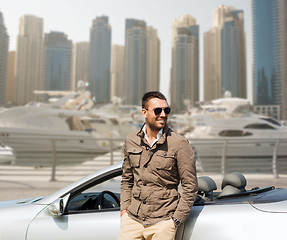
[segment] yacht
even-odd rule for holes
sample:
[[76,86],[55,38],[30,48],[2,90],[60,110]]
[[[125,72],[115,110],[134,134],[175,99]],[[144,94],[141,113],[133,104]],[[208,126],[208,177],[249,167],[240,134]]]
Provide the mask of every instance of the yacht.
[[24,106],[13,107],[5,109],[0,112],[0,141],[5,148],[11,148],[15,159],[13,164],[23,164],[50,165],[54,158],[62,163],[71,163],[84,161],[95,157],[100,154],[104,154],[121,145],[120,141],[111,142],[109,138],[115,138],[119,137],[119,133],[110,126],[105,128],[92,126],[86,118],[91,115],[91,111],[93,103],[88,92],[81,92],[80,94],[74,93],[69,93],[58,100],[47,104],[41,103],[30,103]]
[[233,158],[235,162],[241,161],[245,158],[247,162],[251,159],[269,159],[266,163],[270,165],[269,160],[274,158],[287,159],[287,127],[282,125],[276,120],[272,118],[255,114],[252,110],[250,102],[246,99],[231,97],[230,93],[226,93],[225,97],[208,102],[200,102],[198,108],[194,108],[192,112],[192,122],[193,130],[184,135],[190,140],[192,145],[195,149],[199,160],[208,159],[212,161],[215,159],[229,159]]
[[85,112],[74,110],[53,108],[49,106],[21,106],[8,109],[0,113],[0,136],[1,142],[12,149],[17,163],[19,163],[39,161],[41,165],[45,165],[45,161],[52,161],[54,152],[57,156],[57,159],[65,159],[65,161],[82,161],[87,157],[96,156],[107,152],[111,150],[110,143],[107,139],[98,140],[98,139],[111,137],[111,132],[102,133],[90,129],[80,118],[86,116]]

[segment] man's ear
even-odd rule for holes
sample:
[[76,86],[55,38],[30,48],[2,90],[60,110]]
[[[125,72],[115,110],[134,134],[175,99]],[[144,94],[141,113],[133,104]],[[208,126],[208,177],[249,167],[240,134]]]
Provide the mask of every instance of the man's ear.
[[147,110],[148,109],[142,108],[142,114],[144,117],[145,118],[146,118]]

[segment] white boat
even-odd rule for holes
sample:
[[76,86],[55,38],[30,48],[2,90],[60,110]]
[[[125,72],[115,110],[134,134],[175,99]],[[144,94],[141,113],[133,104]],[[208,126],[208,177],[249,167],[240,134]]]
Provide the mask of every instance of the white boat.
[[201,103],[199,107],[192,111],[193,130],[185,134],[197,152],[198,160],[207,165],[214,165],[215,168],[221,167],[222,161],[224,161],[235,169],[246,164],[245,169],[251,168],[258,169],[265,166],[266,170],[272,168],[272,160],[276,159],[280,165],[287,161],[287,127],[282,125],[277,121],[269,117],[258,115],[252,112],[252,107],[249,101],[245,99],[231,97],[228,93],[224,98],[214,100],[208,103]]
[[52,108],[49,106],[43,106],[39,107],[33,106],[24,106],[7,109],[0,113],[0,139],[5,145],[12,148],[17,163],[31,162],[38,161],[38,164],[44,165],[47,160],[52,161],[53,157],[53,151],[58,159],[64,159],[68,162],[78,161],[82,161],[87,157],[93,157],[107,152],[111,150],[110,143],[107,139],[97,140],[100,138],[108,138],[112,136],[107,132],[106,134],[102,131],[100,135],[96,130],[91,131],[80,118],[86,116],[85,112],[75,110],[59,109]]
[[15,158],[13,154],[12,149],[0,143],[0,164],[14,164],[15,160]]
[[42,165],[51,164],[52,159],[56,159],[62,163],[68,163],[79,162],[96,157],[97,155],[106,153],[115,148],[119,148],[123,143],[120,138],[124,139],[128,133],[138,128],[137,124],[137,120],[134,115],[138,115],[138,107],[134,106],[125,106],[114,102],[100,107],[96,107],[90,97],[89,92],[81,91],[77,93],[74,92],[66,93],[54,91],[38,91],[37,94],[47,94],[50,96],[64,95],[65,96],[48,104],[40,103],[30,103],[25,106],[21,106],[8,108],[0,112],[0,141],[7,146],[11,148],[16,159],[15,164],[33,164]]

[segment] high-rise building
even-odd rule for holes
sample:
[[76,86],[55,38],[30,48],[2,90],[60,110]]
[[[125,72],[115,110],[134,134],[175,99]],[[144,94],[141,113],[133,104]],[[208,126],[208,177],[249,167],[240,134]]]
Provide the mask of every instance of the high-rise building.
[[207,101],[216,99],[222,97],[221,80],[221,67],[220,56],[220,30],[216,27],[212,27],[209,31],[204,33],[204,99]]
[[6,86],[6,102],[12,102],[14,101],[15,89],[15,59],[16,53],[15,51],[11,51],[9,52],[8,63],[8,70]]
[[148,26],[147,29],[147,81],[147,91],[159,91],[160,85],[159,87],[160,79],[160,39],[159,41],[157,30],[151,26]]
[[125,36],[125,40],[124,71],[124,75],[126,103],[130,104],[139,105],[141,101],[142,96],[146,91],[147,87],[147,30],[145,21],[134,19],[126,19]]
[[126,19],[125,37],[124,72],[125,100],[125,102],[129,104],[140,105],[141,103],[141,99],[144,93],[151,90],[159,90],[159,69],[160,61],[159,56],[160,52],[160,42],[157,34],[157,30],[150,26],[147,26],[145,21],[140,20],[136,19]]
[[209,100],[223,96],[224,92],[229,91],[231,92],[232,96],[246,98],[247,96],[246,69],[246,44],[244,26],[244,15],[242,10],[236,10],[235,8],[228,6],[221,5],[215,9],[213,13],[213,26],[209,31],[204,34],[204,99]]
[[77,87],[77,83],[81,80],[85,82],[86,83],[88,83],[89,62],[89,43],[87,42],[78,42],[73,45],[72,72],[72,90],[76,90]]
[[50,90],[67,91],[71,90],[71,75],[72,53],[72,41],[68,39],[67,35],[65,33],[52,31],[52,32],[45,34],[44,41],[44,90]]
[[16,72],[15,95],[15,103],[19,105],[23,105],[30,101],[34,101],[38,99],[37,98],[33,91],[38,90],[43,88],[43,19],[32,15],[26,15],[20,18],[19,31],[17,38],[16,59]]
[[172,66],[171,71],[170,94],[171,100],[170,98],[171,105],[175,112],[181,112],[185,111],[189,107],[194,106],[199,99],[199,27],[196,23],[196,19],[189,15],[185,15],[173,20],[172,29]]
[[119,97],[123,99],[125,98],[124,91],[125,87],[124,82],[124,46],[120,45],[112,45],[111,64],[111,98],[115,97]]
[[96,17],[96,18],[93,22],[90,31],[90,44],[89,67],[89,88],[91,92],[91,95],[95,97],[96,102],[110,102],[110,81],[111,49],[111,26],[109,23],[109,18],[106,16]]
[[7,70],[8,60],[9,42],[9,38],[6,27],[5,28],[4,19],[2,14],[0,11],[0,105],[4,105],[6,101],[5,93],[6,89]]
[[287,0],[276,0],[272,1],[266,0],[252,0],[253,33],[254,64],[253,67],[253,97],[254,105],[267,105],[280,106],[281,118],[287,119],[287,61],[287,14]]

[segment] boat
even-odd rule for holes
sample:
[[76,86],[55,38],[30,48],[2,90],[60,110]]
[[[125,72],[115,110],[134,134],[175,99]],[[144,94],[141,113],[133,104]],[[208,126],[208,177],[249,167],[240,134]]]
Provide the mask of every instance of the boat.
[[201,167],[207,171],[214,169],[226,168],[232,170],[241,170],[246,172],[253,171],[271,171],[275,169],[271,165],[276,163],[278,168],[287,170],[286,162],[287,158],[287,127],[282,124],[273,118],[256,114],[252,110],[252,106],[247,99],[232,97],[228,91],[223,98],[218,99],[208,102],[200,102],[198,107],[192,110],[192,130],[184,134],[190,141],[196,151],[198,160],[201,163]]
[[57,159],[61,159],[67,162],[82,161],[87,157],[91,158],[110,151],[111,149],[108,138],[112,137],[110,133],[101,131],[101,134],[95,130],[90,130],[80,118],[86,116],[85,112],[74,110],[53,108],[49,106],[20,106],[7,109],[0,113],[0,136],[1,142],[12,149],[17,164],[23,163],[38,162],[37,164],[44,165],[51,163],[54,154],[56,154]]
[[0,142],[0,164],[14,164],[15,160],[15,158],[13,154],[12,149],[6,146]]
[[59,99],[50,99],[49,103],[35,102],[28,103],[24,106],[20,106],[8,108],[0,112],[0,141],[6,146],[12,149],[13,154],[15,158],[14,164],[30,165],[35,164],[43,166],[47,165],[51,165],[53,161],[57,160],[59,164],[72,164],[87,160],[121,147],[127,134],[138,129],[138,125],[141,121],[139,107],[122,105],[118,99],[110,103],[102,104],[95,104],[92,100],[89,92],[83,88],[77,92],[43,91],[35,91],[36,94],[46,94],[50,96],[63,96]]

